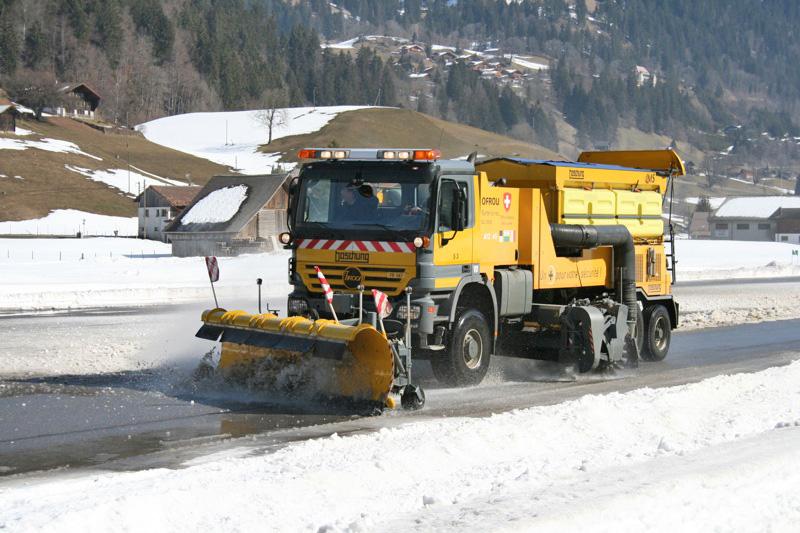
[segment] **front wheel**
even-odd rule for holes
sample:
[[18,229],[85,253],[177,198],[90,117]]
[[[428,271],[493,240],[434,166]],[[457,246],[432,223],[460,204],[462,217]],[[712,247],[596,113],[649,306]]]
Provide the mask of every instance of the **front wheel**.
[[666,356],[669,349],[671,338],[671,323],[668,311],[663,305],[654,305],[645,309],[644,313],[645,331],[645,336],[643,349],[641,353],[643,359],[647,361],[662,361]]
[[464,312],[460,315],[451,333],[447,349],[433,354],[431,360],[432,369],[437,380],[448,386],[458,386],[475,385],[482,381],[488,370],[491,354],[491,335],[487,320],[481,312],[473,309]]

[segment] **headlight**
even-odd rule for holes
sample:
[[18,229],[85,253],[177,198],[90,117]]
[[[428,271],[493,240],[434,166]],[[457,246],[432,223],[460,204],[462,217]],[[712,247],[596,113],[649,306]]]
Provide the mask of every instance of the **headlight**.
[[308,304],[306,300],[299,298],[289,298],[287,306],[289,316],[290,315],[301,315],[305,314],[308,310]]
[[290,244],[292,240],[291,235],[291,234],[287,232],[284,232],[279,234],[278,239],[281,243],[281,244],[286,245]]
[[[406,305],[402,305],[397,308],[397,319],[404,320],[408,318],[407,307]],[[414,305],[412,305],[410,315],[412,320],[417,320],[420,316],[421,307]]]

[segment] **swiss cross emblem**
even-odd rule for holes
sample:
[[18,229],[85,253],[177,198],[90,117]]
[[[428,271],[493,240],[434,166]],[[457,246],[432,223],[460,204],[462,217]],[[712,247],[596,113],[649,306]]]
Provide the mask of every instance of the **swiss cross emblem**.
[[503,204],[506,211],[510,209],[512,201],[512,198],[510,193],[505,193],[503,197]]

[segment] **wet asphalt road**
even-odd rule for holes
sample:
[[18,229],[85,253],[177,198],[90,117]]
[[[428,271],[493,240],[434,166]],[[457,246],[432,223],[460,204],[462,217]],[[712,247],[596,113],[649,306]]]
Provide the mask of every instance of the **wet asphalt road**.
[[[90,467],[112,470],[132,470],[159,466],[176,467],[207,454],[219,452],[247,454],[263,453],[288,442],[327,435],[369,431],[382,427],[443,416],[480,416],[522,407],[556,403],[584,395],[629,390],[645,386],[667,386],[691,382],[726,373],[755,371],[800,359],[800,319],[675,333],[668,360],[609,376],[585,375],[573,377],[554,364],[501,357],[495,357],[489,378],[479,387],[458,390],[437,388],[424,361],[414,368],[427,393],[427,406],[420,412],[395,411],[381,416],[356,416],[349,409],[311,404],[291,404],[214,384],[198,385],[189,378],[204,344],[171,345],[164,340],[165,335],[186,334],[184,324],[193,323],[200,307],[180,306],[155,309],[7,317],[0,319],[6,345],[39,356],[38,351],[56,352],[65,335],[77,330],[85,347],[109,345],[108,339],[129,339],[148,331],[151,338],[127,347],[129,352],[144,351],[144,370],[101,371],[91,374],[0,374],[0,477],[54,469]],[[797,285],[795,278],[775,282]],[[182,357],[168,358],[171,352],[182,352]],[[149,357],[158,352],[157,365]]]

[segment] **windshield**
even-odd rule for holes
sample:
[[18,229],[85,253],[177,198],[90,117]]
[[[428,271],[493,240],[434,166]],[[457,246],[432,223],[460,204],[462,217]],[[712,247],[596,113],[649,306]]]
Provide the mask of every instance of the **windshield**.
[[406,177],[383,173],[373,179],[360,176],[356,178],[323,176],[306,178],[301,181],[296,223],[297,230],[310,229],[341,230],[348,234],[353,229],[398,232],[418,232],[426,228],[430,211],[430,184],[411,181]]

